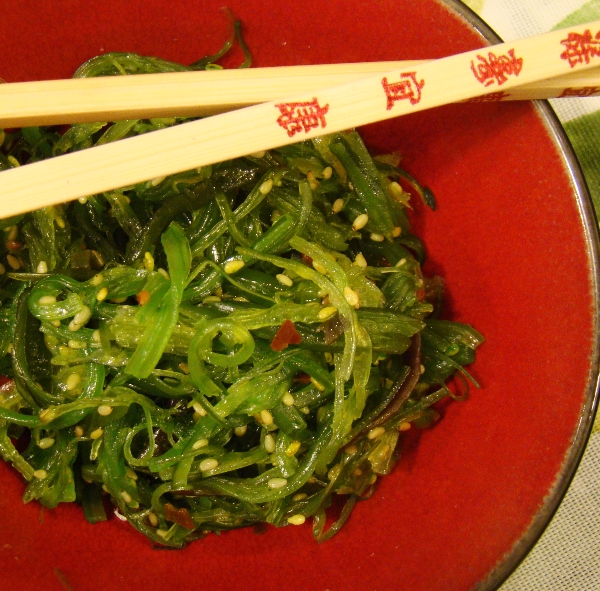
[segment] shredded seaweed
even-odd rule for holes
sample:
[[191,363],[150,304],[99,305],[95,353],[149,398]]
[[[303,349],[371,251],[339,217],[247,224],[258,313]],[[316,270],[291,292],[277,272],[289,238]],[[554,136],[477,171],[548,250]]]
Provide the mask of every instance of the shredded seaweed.
[[[422,277],[425,246],[412,233],[407,212],[410,196],[398,181],[405,181],[433,207],[434,198],[390,158],[373,159],[356,131],[348,131],[104,193],[3,221],[0,249],[0,372],[6,376],[0,389],[0,453],[28,482],[23,499],[51,508],[62,502],[80,502],[89,522],[106,520],[103,499],[108,495],[119,515],[158,545],[178,548],[209,533],[247,526],[300,524],[312,517],[315,538],[323,542],[341,529],[357,501],[370,497],[378,478],[391,472],[401,450],[402,431],[429,425],[435,417],[433,406],[445,397],[466,398],[467,370],[484,338],[470,326],[440,319],[441,282]],[[181,123],[181,118],[156,119],[73,125],[69,129],[33,128],[2,132],[0,170]],[[87,61],[75,76],[121,75],[212,68],[237,39],[245,55],[244,68],[251,62],[236,22],[222,51],[187,66],[128,53],[110,53]],[[345,500],[339,519],[326,529],[327,509],[338,494]],[[458,393],[448,382],[461,375]]]

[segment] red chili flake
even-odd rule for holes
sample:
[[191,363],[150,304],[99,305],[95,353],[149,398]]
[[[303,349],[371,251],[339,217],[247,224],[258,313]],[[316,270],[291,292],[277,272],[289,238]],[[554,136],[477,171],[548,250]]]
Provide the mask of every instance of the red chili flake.
[[301,259],[303,263],[309,266],[312,266],[313,260],[311,257],[304,254],[303,253]]
[[301,336],[296,329],[292,321],[286,319],[277,332],[270,345],[271,349],[278,352],[282,351],[291,344],[300,344],[301,340]]
[[311,382],[311,376],[305,373],[301,373],[294,376],[293,381],[297,383],[308,384]]
[[419,300],[419,301],[423,301],[425,297],[425,291],[424,289],[420,289],[416,291],[416,295]]
[[0,391],[3,392],[12,392],[15,386],[14,381],[14,380],[5,376],[0,376]]
[[6,243],[6,248],[11,251],[17,251],[22,249],[24,245],[21,243],[17,241],[13,240],[8,240]]
[[193,530],[196,526],[191,517],[188,510],[185,508],[178,508],[167,502],[164,506],[165,512],[165,516],[166,520],[176,523],[181,526],[189,530]]
[[142,290],[136,294],[136,299],[138,303],[138,304],[142,306],[146,304],[150,301],[151,297],[151,293],[147,290]]

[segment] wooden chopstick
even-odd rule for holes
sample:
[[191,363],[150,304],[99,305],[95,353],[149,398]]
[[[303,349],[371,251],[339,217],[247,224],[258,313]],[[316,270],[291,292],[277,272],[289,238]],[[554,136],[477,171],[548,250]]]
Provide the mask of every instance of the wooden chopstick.
[[599,42],[595,36],[600,30],[600,20],[588,24],[461,54],[359,79],[349,83],[237,110],[5,171],[0,173],[2,213],[4,217],[98,193],[310,138],[446,104],[512,91],[520,86],[592,68],[600,62]]
[[[369,62],[365,63],[220,70],[43,81],[0,84],[0,128],[161,117],[183,117],[212,115],[324,87],[348,83],[367,75],[412,67],[424,61],[404,61],[400,62]],[[567,75],[522,86],[500,96],[501,100],[523,100],[544,99],[565,96],[592,96],[600,93],[600,67],[587,71],[575,71]]]

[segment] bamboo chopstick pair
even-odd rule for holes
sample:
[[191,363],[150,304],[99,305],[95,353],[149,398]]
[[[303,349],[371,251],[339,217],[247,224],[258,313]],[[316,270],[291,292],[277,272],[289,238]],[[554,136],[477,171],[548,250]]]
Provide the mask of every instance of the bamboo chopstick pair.
[[600,90],[600,20],[567,29],[425,62],[393,62],[329,66],[312,66],[148,75],[38,82],[0,85],[0,127],[93,120],[110,120],[174,115],[189,116],[236,109],[219,115],[1,172],[0,177],[1,216],[6,217],[251,153],[449,103],[470,100],[511,100],[599,94]]

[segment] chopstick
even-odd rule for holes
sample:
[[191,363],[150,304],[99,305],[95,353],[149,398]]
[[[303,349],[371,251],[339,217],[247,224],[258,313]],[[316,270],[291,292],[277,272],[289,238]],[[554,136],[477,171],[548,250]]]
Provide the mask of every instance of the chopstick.
[[6,217],[214,163],[374,122],[442,105],[509,91],[522,85],[592,68],[600,61],[600,42],[595,37],[600,30],[600,20],[595,22],[483,49],[479,49],[402,69],[374,75],[345,84],[241,109],[8,170],[0,173],[2,216]]
[[[44,125],[161,117],[184,117],[212,115],[326,87],[349,83],[366,75],[413,67],[425,61],[390,61],[343,64],[295,66],[155,74],[27,82],[0,84],[0,128],[22,127]],[[553,98],[563,96],[592,96],[600,93],[600,67],[587,71],[576,71],[562,76],[525,85],[498,96],[499,100],[529,100]]]

